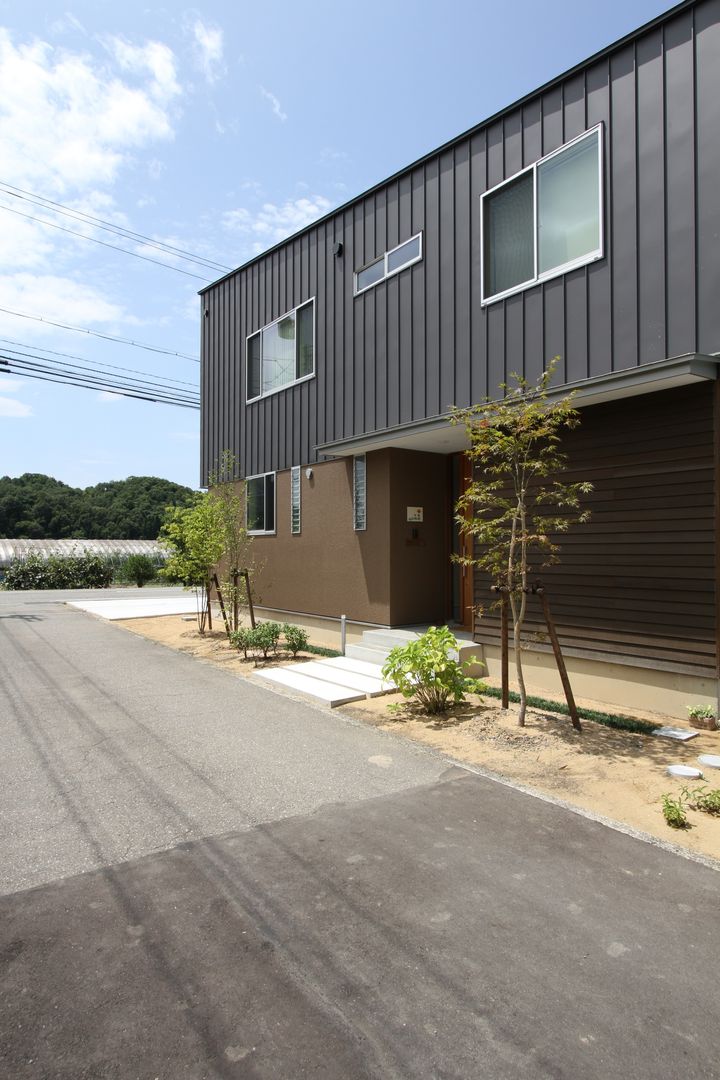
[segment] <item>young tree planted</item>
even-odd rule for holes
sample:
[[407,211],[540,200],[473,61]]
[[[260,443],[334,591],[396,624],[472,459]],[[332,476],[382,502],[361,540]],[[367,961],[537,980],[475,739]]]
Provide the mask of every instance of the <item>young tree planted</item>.
[[513,644],[520,700],[519,724],[524,727],[527,699],[522,663],[522,638],[531,573],[559,561],[558,535],[567,531],[572,524],[589,520],[589,511],[581,509],[581,497],[593,489],[588,482],[565,483],[560,479],[568,462],[560,446],[563,433],[580,425],[580,415],[572,404],[572,393],[556,400],[550,397],[549,385],[558,360],[557,356],[534,385],[513,373],[513,386],[501,385],[505,399],[453,410],[450,422],[465,425],[469,443],[467,453],[473,465],[473,479],[456,505],[456,519],[461,530],[473,537],[474,555],[459,558],[460,563],[475,565],[489,574],[509,600],[513,627]]

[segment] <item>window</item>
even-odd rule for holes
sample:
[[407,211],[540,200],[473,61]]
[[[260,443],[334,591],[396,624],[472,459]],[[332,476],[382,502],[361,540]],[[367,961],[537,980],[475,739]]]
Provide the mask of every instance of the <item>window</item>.
[[301,531],[301,471],[299,466],[291,468],[291,533],[294,535],[299,535]]
[[260,475],[246,478],[246,526],[248,533],[275,533],[275,473],[267,473]]
[[366,458],[364,454],[353,457],[353,527],[355,531],[366,531],[367,518],[366,511]]
[[422,256],[422,234],[419,233],[407,241],[392,249],[370,263],[355,273],[355,286],[354,290],[356,295],[375,285],[396,273],[420,260]]
[[314,374],[314,300],[291,311],[247,339],[246,356],[246,389],[248,402],[281,389]]
[[598,126],[482,196],[483,268],[483,303],[493,300],[602,257],[602,175],[601,130]]

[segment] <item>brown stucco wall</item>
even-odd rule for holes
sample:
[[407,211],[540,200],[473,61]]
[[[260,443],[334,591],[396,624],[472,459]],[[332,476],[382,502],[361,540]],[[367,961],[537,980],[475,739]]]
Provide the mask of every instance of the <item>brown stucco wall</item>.
[[[351,619],[390,626],[443,619],[446,600],[447,552],[446,458],[438,455],[391,449],[367,454],[367,530],[355,533],[352,526],[352,460],[348,458],[314,465],[310,480],[301,469],[301,535],[293,536],[290,531],[290,472],[279,472],[276,478],[276,535],[256,537],[253,543],[254,558],[262,566],[256,577],[257,602],[268,607],[334,617],[345,614]],[[424,506],[424,523],[413,527],[406,522],[406,506]]]
[[[448,458],[442,455],[397,449],[391,451],[390,488],[390,542],[391,622],[396,626],[416,623],[444,621],[448,602],[449,560],[448,541],[449,535]],[[423,521],[420,525],[407,523],[407,506],[423,506]]]
[[259,602],[269,607],[336,617],[345,614],[354,620],[390,624],[390,561],[389,542],[390,454],[385,451],[367,456],[367,529],[363,532],[354,532],[352,517],[352,459],[343,459],[314,465],[311,480],[301,471],[301,535],[293,536],[290,531],[290,471],[277,473],[276,514],[277,535],[256,537],[253,545],[256,561],[264,565],[255,580]]

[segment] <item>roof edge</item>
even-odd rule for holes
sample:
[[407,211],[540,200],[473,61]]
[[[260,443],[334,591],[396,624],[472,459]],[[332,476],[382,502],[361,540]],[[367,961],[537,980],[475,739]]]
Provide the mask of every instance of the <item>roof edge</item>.
[[700,0],[683,0],[681,2],[583,60],[489,116],[475,125],[418,158],[281,241],[243,263],[198,291],[201,296],[289,243],[330,220],[397,179],[477,133],[491,124],[594,63],[618,50],[649,31],[671,19],[684,10],[697,6]]

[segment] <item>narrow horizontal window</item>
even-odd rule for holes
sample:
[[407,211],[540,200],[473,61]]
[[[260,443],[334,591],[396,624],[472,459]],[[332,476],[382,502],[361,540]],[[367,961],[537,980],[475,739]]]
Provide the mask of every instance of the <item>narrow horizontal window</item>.
[[247,339],[246,350],[246,389],[248,402],[267,394],[272,393],[314,374],[314,300],[307,303],[289,312]]
[[383,281],[388,277],[419,261],[422,257],[422,234],[420,233],[387,252],[356,272],[354,276],[354,290],[356,295]]
[[353,457],[353,527],[355,531],[366,531],[367,520],[366,503],[366,458],[364,454]]
[[291,468],[291,533],[294,535],[299,535],[301,531],[301,471],[299,466]]
[[268,473],[246,478],[246,528],[248,532],[254,534],[275,532],[275,473]]
[[602,220],[602,159],[601,128],[597,127],[482,195],[483,302],[495,299],[600,258],[603,253]]

